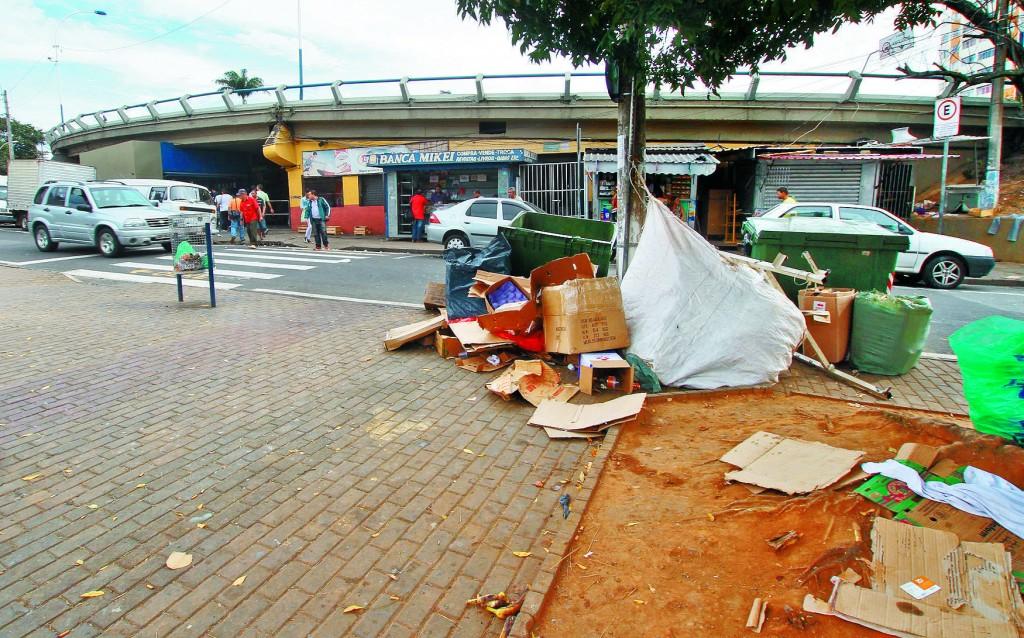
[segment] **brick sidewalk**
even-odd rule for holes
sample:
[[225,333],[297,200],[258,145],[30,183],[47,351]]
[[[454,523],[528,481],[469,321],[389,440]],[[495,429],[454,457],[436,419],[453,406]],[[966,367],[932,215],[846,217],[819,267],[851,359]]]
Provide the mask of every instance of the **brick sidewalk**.
[[[3,268],[4,292],[0,302],[0,445],[0,636],[52,636],[71,629],[70,638],[94,636],[472,636],[497,635],[501,623],[464,602],[473,595],[532,583],[544,558],[549,529],[564,536],[579,518],[562,519],[555,490],[534,488],[533,481],[569,478],[590,455],[586,442],[549,442],[543,432],[525,425],[531,407],[495,398],[483,389],[484,377],[453,369],[429,349],[382,353],[382,330],[422,316],[417,311],[226,292],[219,294],[220,307],[177,306],[173,287],[76,284],[55,273]],[[193,566],[175,572],[163,566],[168,553],[177,550],[193,553]],[[342,614],[347,605],[365,605],[363,613]],[[202,529],[189,518],[211,512]],[[80,599],[89,590],[104,590],[102,598]],[[511,550],[532,550],[532,557],[516,558]]]

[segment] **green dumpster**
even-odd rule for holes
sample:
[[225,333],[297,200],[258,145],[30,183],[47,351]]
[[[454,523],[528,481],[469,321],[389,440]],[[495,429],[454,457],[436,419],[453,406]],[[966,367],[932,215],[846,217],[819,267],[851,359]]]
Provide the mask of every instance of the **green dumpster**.
[[[752,218],[745,221],[742,227],[743,240],[751,246],[750,255],[755,259],[771,262],[781,253],[787,255],[784,266],[809,271],[811,267],[802,255],[806,250],[820,269],[830,270],[826,285],[835,288],[850,288],[860,291],[873,290],[883,292],[887,290],[890,274],[895,271],[898,253],[909,249],[909,237],[889,231],[871,222],[791,217],[787,218]],[[800,288],[806,287],[806,283],[784,275],[775,275],[787,294],[795,303]]]
[[615,234],[614,223],[547,214],[526,212],[519,215],[509,226],[499,228],[499,232],[506,238],[512,247],[511,260],[511,275],[528,276],[532,270],[552,260],[581,253],[587,253],[594,264],[598,266],[598,277],[607,276]]

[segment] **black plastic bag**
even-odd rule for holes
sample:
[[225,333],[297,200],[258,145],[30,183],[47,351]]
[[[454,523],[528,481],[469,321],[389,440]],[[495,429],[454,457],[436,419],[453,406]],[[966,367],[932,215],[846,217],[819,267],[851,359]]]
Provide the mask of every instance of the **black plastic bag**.
[[449,319],[481,316],[487,312],[483,299],[469,297],[468,292],[475,282],[473,278],[478,269],[500,274],[510,274],[510,266],[511,246],[505,238],[499,235],[484,248],[471,248],[451,249],[444,251],[443,256],[446,263],[446,308]]

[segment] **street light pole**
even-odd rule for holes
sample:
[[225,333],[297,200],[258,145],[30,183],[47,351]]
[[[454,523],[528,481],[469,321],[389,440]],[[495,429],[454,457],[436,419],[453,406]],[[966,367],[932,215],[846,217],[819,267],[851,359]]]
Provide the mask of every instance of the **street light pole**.
[[10,164],[15,159],[14,154],[14,148],[12,132],[12,125],[9,106],[7,89],[6,88],[3,92],[4,111],[6,124],[6,141],[8,148],[8,156],[9,160],[8,165],[8,173],[10,169]]
[[299,89],[299,97],[301,101],[303,98],[303,61],[302,38],[302,23],[301,0],[297,0],[297,19],[298,41],[298,57]]
[[62,97],[60,69],[59,65],[61,48],[58,37],[58,29],[70,18],[76,15],[85,14],[92,14],[105,17],[108,13],[104,10],[78,10],[66,15],[57,24],[54,29],[53,40],[54,44],[52,46],[54,53],[49,59],[53,62],[56,73],[58,99],[59,103],[61,128],[63,129],[65,122]]
[[[987,156],[985,186],[981,208],[994,208],[998,203],[1000,191],[1000,177],[1004,106],[1004,77],[996,77],[991,84],[991,97],[989,113],[988,130],[989,139]],[[1008,0],[997,0],[996,6],[997,34],[995,45],[993,68],[994,72],[1003,72],[1006,67],[1006,38],[1010,37],[1008,7]]]

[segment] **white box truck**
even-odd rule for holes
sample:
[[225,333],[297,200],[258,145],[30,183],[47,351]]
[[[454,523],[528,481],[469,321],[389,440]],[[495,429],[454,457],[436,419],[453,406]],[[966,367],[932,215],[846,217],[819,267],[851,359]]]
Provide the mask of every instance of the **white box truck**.
[[7,213],[20,228],[27,229],[27,212],[39,187],[50,181],[75,181],[84,182],[96,179],[96,170],[93,166],[38,159],[16,159],[9,165],[7,184]]

